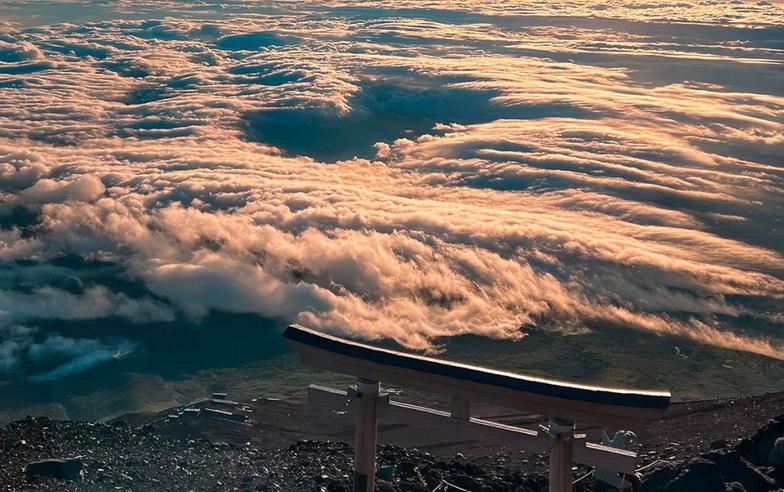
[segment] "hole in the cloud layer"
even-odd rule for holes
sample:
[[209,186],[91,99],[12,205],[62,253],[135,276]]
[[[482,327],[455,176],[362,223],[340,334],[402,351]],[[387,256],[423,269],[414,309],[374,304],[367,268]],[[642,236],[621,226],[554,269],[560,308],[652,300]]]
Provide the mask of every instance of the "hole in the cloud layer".
[[270,86],[278,86],[293,82],[297,82],[303,80],[306,76],[304,71],[282,67],[266,63],[264,64],[243,64],[230,68],[228,72],[235,75],[234,82],[238,84],[256,84]]
[[21,47],[11,43],[5,43],[0,40],[0,62],[5,63],[16,63],[30,60],[33,58],[34,54],[33,50],[26,50]]
[[582,109],[566,105],[531,105],[505,106],[493,103],[492,99],[498,93],[438,85],[435,81],[429,84],[393,82],[368,82],[350,102],[352,109],[348,114],[341,114],[330,108],[285,108],[268,110],[247,115],[247,134],[249,138],[279,147],[291,154],[309,156],[317,160],[332,161],[351,158],[355,156],[368,158],[374,156],[373,144],[380,141],[392,141],[397,138],[412,137],[430,131],[436,123],[476,124],[504,118],[527,119],[550,117],[587,117],[587,113]]
[[181,75],[174,77],[168,82],[167,87],[174,89],[192,89],[197,87],[201,84],[204,83],[204,79],[200,76],[196,74],[187,74],[185,75]]
[[53,68],[54,65],[51,62],[45,61],[23,63],[0,67],[0,74],[13,75],[18,75],[29,74]]
[[151,73],[148,67],[133,58],[123,58],[105,62],[104,62],[99,65],[101,67],[114,72],[123,77],[138,78],[143,78],[148,77]]
[[254,84],[270,86],[280,86],[288,83],[300,81],[304,74],[300,72],[279,72],[253,77],[239,77],[234,81],[241,84]]
[[0,89],[19,89],[25,87],[25,81],[21,79],[7,79],[9,80],[0,81]]
[[143,86],[135,88],[127,94],[124,102],[129,105],[139,105],[164,99],[168,97],[172,97],[171,91],[165,86],[151,86]]
[[104,47],[86,44],[69,43],[58,41],[54,41],[42,45],[43,48],[56,52],[81,58],[91,57],[100,60],[107,58],[112,53],[109,49]]
[[126,126],[117,129],[116,134],[124,138],[131,137],[146,139],[173,138],[193,135],[198,133],[198,122],[172,120],[153,117],[147,117]]
[[292,40],[272,32],[253,32],[251,33],[241,34],[225,36],[221,38],[216,42],[216,46],[221,49],[233,51],[256,50],[265,47],[292,44]]
[[31,228],[40,222],[40,217],[39,213],[32,209],[22,206],[14,206],[7,210],[0,211],[0,229],[8,230],[9,229],[19,229],[24,237],[32,237],[34,233]]

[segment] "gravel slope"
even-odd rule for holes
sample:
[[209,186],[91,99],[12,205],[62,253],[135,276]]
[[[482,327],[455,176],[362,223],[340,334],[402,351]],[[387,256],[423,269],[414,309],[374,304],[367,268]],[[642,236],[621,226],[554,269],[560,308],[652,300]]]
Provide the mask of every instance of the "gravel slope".
[[[122,422],[104,424],[31,418],[9,423],[0,430],[0,490],[191,490],[348,491],[353,449],[339,440],[350,440],[350,421],[328,420],[293,403],[256,401],[253,426],[210,420],[201,425],[153,416],[129,418],[133,425]],[[675,404],[663,419],[640,436],[640,465],[644,467],[643,491],[656,492],[715,490],[755,491],[784,489],[784,470],[768,460],[776,439],[784,436],[784,416],[769,424],[771,418],[784,413],[784,392],[738,399],[716,400]],[[379,466],[391,466],[391,481],[379,481],[379,491],[432,491],[444,483],[480,492],[546,490],[546,456],[513,454],[480,447],[456,440],[431,449],[432,454],[423,450],[389,445],[379,449]],[[38,460],[79,457],[83,468],[78,482],[26,477],[25,466]],[[579,483],[577,490],[592,490],[595,485],[591,476]],[[411,439],[410,431],[396,429],[401,439]],[[384,426],[381,433],[396,432],[394,426]],[[314,436],[321,441],[302,440],[302,434]],[[588,470],[579,466],[574,476],[581,476]],[[465,446],[465,456],[455,451]]]

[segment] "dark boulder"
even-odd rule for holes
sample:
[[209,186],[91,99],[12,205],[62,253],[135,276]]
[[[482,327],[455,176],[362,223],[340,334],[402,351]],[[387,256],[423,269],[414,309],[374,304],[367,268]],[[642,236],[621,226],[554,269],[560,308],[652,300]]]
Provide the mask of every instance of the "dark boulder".
[[38,478],[52,478],[60,480],[78,481],[81,477],[82,463],[81,457],[76,457],[67,459],[54,459],[32,462],[26,466],[25,473],[28,480],[34,480]]
[[667,463],[662,463],[657,465],[650,471],[646,475],[639,492],[661,492],[665,490],[668,484],[678,476],[680,470]]
[[475,477],[479,476],[483,474],[483,473],[482,469],[476,464],[470,462],[465,464],[465,468],[464,469],[466,474],[470,476]]
[[780,437],[776,439],[769,455],[769,461],[773,466],[777,467],[784,468],[784,437]]
[[704,455],[705,458],[717,464],[724,481],[729,482],[737,482],[743,485],[747,490],[760,491],[772,490],[775,482],[759,469],[735,452],[712,452]]
[[757,467],[734,450],[720,450],[706,453],[685,463],[675,466],[668,464],[660,465],[646,475],[641,487],[640,492],[663,492],[732,491],[757,491],[762,492],[776,489],[780,486],[778,476],[768,476],[771,467]]
[[451,481],[456,485],[467,490],[471,490],[473,491],[478,490],[482,487],[482,483],[470,476],[461,472],[455,474],[451,477]]
[[784,415],[772,420],[752,437],[745,439],[739,443],[736,449],[739,454],[748,461],[759,466],[769,466],[773,464],[770,461],[771,454],[775,444],[778,439],[784,436]]
[[668,483],[663,490],[666,492],[676,492],[721,491],[725,489],[725,485],[719,468],[715,462],[702,458],[694,458],[687,463],[678,476]]
[[403,478],[419,478],[419,472],[416,464],[412,461],[403,461],[397,465],[396,471],[399,476]]

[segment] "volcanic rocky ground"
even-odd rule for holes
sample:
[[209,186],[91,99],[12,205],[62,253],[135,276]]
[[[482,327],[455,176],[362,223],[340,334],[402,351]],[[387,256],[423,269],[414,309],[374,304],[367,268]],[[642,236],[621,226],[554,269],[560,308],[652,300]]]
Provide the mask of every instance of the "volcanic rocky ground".
[[[243,404],[251,420],[247,424],[199,417],[168,417],[182,408],[156,415],[132,415],[111,423],[57,421],[44,418],[30,418],[9,423],[0,430],[0,490],[207,490],[334,491],[349,490],[352,457],[350,417],[311,411],[301,404],[261,398]],[[784,490],[784,392],[753,397],[674,404],[664,418],[638,437],[643,492]],[[459,436],[436,436],[425,442],[425,432],[383,422],[379,429],[382,442],[401,442],[408,446],[383,445],[377,454],[386,480],[379,480],[378,491],[546,491],[546,456],[511,453],[460,440]],[[75,458],[81,470],[73,480],[62,480],[46,475],[67,473],[68,469],[42,470],[28,465],[42,460]],[[594,490],[603,487],[588,476],[577,484],[576,490]],[[512,415],[498,416],[498,420],[536,425],[535,420]],[[582,477],[589,469],[578,466],[574,477]],[[595,437],[596,429],[585,429]]]

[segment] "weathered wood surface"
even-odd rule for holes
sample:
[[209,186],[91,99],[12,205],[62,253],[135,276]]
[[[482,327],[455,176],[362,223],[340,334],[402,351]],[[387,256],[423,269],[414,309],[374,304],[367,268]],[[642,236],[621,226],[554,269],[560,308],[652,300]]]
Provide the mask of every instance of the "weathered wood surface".
[[568,492],[572,490],[573,472],[572,474],[573,454],[574,432],[574,424],[565,422],[558,422],[551,420],[550,427],[552,442],[549,452],[549,492]]
[[358,384],[356,403],[356,423],[355,446],[354,479],[354,492],[373,492],[375,488],[376,454],[377,446],[377,423],[378,405],[380,386],[378,381],[360,380]]
[[[449,412],[406,403],[398,402],[383,397],[379,399],[378,416],[391,422],[409,425],[415,427],[450,433],[468,441],[475,441],[502,446],[511,451],[526,451],[534,453],[545,453],[549,451],[553,441],[548,434],[528,429],[503,424],[472,417],[468,420],[454,419]],[[572,441],[572,450],[574,462],[630,474],[634,472],[636,461],[636,453],[587,442],[583,439]],[[353,391],[343,391],[317,385],[311,385],[308,390],[309,403],[312,407],[335,411],[344,411],[350,414],[356,414],[357,404],[353,397]]]

